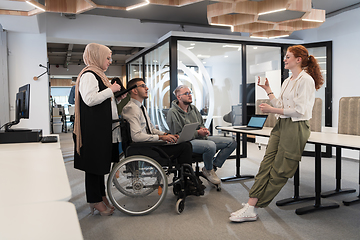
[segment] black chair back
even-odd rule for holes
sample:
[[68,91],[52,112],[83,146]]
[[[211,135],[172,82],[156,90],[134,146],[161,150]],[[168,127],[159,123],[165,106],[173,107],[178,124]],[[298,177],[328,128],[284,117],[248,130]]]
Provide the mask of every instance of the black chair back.
[[122,141],[122,148],[125,154],[126,154],[126,150],[130,145],[133,142],[131,138],[130,125],[130,124],[126,119],[120,118],[120,126]]

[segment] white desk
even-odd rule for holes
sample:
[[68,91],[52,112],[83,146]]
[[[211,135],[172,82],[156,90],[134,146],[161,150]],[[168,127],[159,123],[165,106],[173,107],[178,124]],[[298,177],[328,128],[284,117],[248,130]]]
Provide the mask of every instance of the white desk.
[[0,144],[0,152],[5,151],[10,151],[29,150],[39,150],[44,149],[55,148],[60,149],[61,147],[60,142],[60,138],[58,134],[51,134],[51,136],[57,136],[58,140],[57,142],[51,143],[32,142],[22,143],[12,143]]
[[18,240],[22,239],[27,240],[82,240],[83,238],[76,211],[75,207],[72,203],[66,202],[49,202],[45,203],[27,204],[18,205],[15,207],[10,207],[6,204],[0,207],[1,216],[0,219],[0,239],[13,240]]
[[[312,132],[307,142],[315,144],[315,205],[303,208],[297,209],[296,213],[300,215],[306,213],[324,209],[336,208],[340,206],[337,204],[321,204],[321,145],[326,145],[333,146],[341,148],[347,148],[356,150],[360,150],[360,136],[341,134],[322,132]],[[254,176],[249,176],[249,177],[240,175],[240,157],[247,157],[247,134],[266,137],[270,136],[271,128],[266,127],[260,130],[240,130],[233,127],[218,127],[218,129],[231,132],[235,132],[237,137],[236,175],[233,177],[227,179],[231,180],[245,178],[250,178]],[[243,134],[243,153],[244,154],[240,155],[240,134]],[[351,204],[349,203],[360,201],[360,194],[358,197],[349,201],[344,201],[345,206]],[[359,183],[360,185],[360,178]]]
[[53,143],[30,143],[0,144],[0,190],[1,194],[0,203],[0,239],[32,239],[36,240],[61,239],[70,239],[81,240],[83,239],[76,211],[73,204],[67,202],[71,197],[71,190],[66,171],[60,147],[60,141]]
[[52,148],[42,148],[40,152],[36,147],[32,150],[26,149],[15,151],[0,151],[0,192],[9,196],[0,198],[0,205],[43,202],[52,201],[68,201],[71,197],[71,191],[61,151],[60,149]]

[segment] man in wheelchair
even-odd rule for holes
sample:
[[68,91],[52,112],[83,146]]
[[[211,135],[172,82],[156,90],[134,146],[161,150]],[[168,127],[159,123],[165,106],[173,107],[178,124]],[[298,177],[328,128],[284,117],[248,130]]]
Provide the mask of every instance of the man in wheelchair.
[[[203,190],[204,188],[200,181],[195,175],[191,168],[192,160],[192,147],[190,142],[186,142],[175,144],[178,138],[178,135],[167,134],[155,128],[151,122],[145,107],[142,104],[144,100],[148,98],[148,88],[142,78],[135,78],[128,82],[128,88],[136,85],[138,86],[129,92],[131,99],[124,107],[122,111],[122,116],[130,125],[130,130],[131,140],[134,142],[154,142],[158,151],[146,150],[143,148],[132,148],[130,151],[131,156],[135,154],[144,155],[153,158],[158,161],[162,165],[168,165],[161,158],[161,152],[163,152],[171,158],[173,164],[191,166],[188,168],[184,168],[187,173],[195,177],[187,179],[186,184],[192,185],[195,192],[189,193],[187,194],[203,195]],[[163,144],[159,145],[157,144],[161,141]],[[159,159],[160,154],[160,161]]]

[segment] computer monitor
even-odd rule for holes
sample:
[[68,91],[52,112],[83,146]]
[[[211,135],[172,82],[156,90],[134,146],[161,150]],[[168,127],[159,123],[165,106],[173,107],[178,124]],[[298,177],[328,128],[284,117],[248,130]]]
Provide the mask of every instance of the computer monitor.
[[19,92],[17,93],[16,102],[19,98],[20,102],[20,106],[18,110],[19,121],[21,118],[28,119],[29,119],[29,113],[30,95],[30,84],[27,84],[19,88]]
[[[30,94],[30,84],[26,84],[26,85],[20,87],[18,92],[16,95],[15,117],[15,120],[6,124],[5,125],[5,131],[15,131],[19,129],[17,129],[10,129],[12,126],[18,124],[20,121],[20,119],[28,119],[29,117]],[[18,130],[21,131],[25,131],[26,129],[20,129]]]

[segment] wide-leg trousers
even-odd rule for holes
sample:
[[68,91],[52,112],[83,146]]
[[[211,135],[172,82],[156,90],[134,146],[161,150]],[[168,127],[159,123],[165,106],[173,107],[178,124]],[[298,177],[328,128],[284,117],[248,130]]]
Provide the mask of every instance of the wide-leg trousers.
[[294,122],[289,118],[279,118],[275,126],[271,132],[266,151],[263,160],[260,165],[258,173],[255,178],[255,181],[249,193],[249,198],[258,198],[257,207],[263,208],[269,205],[270,203],[286,183],[289,178],[293,177],[298,167],[306,143],[310,135],[310,126],[308,121],[298,121]]

